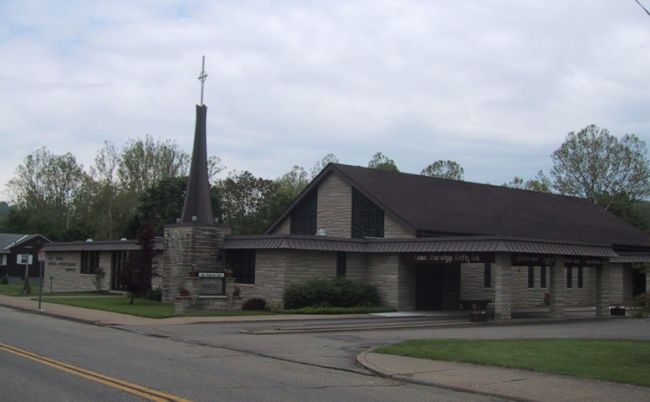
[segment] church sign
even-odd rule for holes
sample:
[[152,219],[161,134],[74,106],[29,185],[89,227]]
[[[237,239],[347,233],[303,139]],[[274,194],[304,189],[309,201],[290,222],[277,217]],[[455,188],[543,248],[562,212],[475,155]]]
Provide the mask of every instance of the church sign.
[[221,296],[225,294],[224,273],[218,272],[199,272],[197,276],[198,276],[198,296]]
[[494,262],[494,253],[419,253],[410,255],[411,261],[415,263],[438,263],[442,264],[461,263],[483,263]]

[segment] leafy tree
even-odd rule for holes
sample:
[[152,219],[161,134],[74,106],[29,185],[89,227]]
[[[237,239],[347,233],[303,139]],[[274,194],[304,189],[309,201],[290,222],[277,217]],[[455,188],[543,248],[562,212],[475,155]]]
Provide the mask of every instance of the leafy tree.
[[81,187],[82,182],[85,176],[81,165],[77,164],[75,157],[70,153],[59,155],[52,154],[46,148],[42,148],[27,156],[22,164],[18,166],[15,177],[9,181],[8,186],[15,196],[16,200],[16,211],[8,215],[8,227],[31,233],[41,233],[54,239],[66,238],[65,233],[73,229],[76,223],[75,218],[74,200]]
[[382,152],[376,152],[373,156],[369,162],[368,167],[370,168],[387,171],[400,172],[396,165],[394,161],[381,153]]
[[423,169],[420,174],[425,176],[436,177],[446,179],[460,180],[461,182],[464,178],[464,170],[461,165],[454,161],[448,160],[437,160]]
[[223,210],[224,220],[233,228],[233,233],[240,234],[247,234],[260,233],[269,224],[268,217],[261,216],[261,212],[268,203],[276,190],[278,185],[274,181],[256,177],[251,173],[247,171],[238,172],[233,170],[227,178],[219,183],[219,188]]
[[130,252],[124,268],[121,273],[123,282],[130,297],[130,304],[134,304],[135,297],[151,289],[152,263],[155,252],[154,247],[154,225],[145,222],[139,229],[137,234],[136,243],[140,246],[140,250]]
[[552,154],[553,166],[551,173],[554,188],[562,194],[584,197],[605,208],[616,212],[628,208],[631,202],[650,196],[650,166],[647,156],[646,144],[633,134],[627,134],[620,139],[610,135],[608,130],[590,125],[577,132],[570,132],[561,146]]
[[258,216],[260,223],[260,227],[263,229],[275,220],[285,209],[289,207],[295,198],[306,188],[309,183],[308,175],[302,167],[294,165],[291,171],[287,173],[275,180],[275,190],[270,196],[268,200],[260,209]]
[[533,191],[546,192],[551,192],[552,185],[550,179],[540,170],[535,178],[526,180],[520,177],[516,176],[509,182],[503,184],[503,186],[513,188],[529,190]]
[[122,185],[131,191],[139,193],[150,187],[154,183],[162,179],[171,177],[184,176],[188,174],[190,162],[190,156],[185,152],[179,149],[178,145],[172,141],[154,141],[150,135],[146,135],[145,139],[131,140],[121,152],[117,169],[117,173]]
[[337,157],[333,154],[332,153],[328,153],[319,161],[312,167],[311,172],[311,177],[312,179],[316,177],[329,163],[338,163],[339,161]]

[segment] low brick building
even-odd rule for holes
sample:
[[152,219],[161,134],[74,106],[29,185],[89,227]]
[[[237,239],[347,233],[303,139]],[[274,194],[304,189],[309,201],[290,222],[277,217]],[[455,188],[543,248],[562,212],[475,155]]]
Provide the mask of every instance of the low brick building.
[[[130,253],[138,251],[142,249],[134,240],[124,240],[115,241],[97,241],[57,242],[47,244],[43,249],[46,253],[45,270],[45,276],[46,288],[55,292],[66,292],[108,290],[124,290],[125,286],[122,273],[125,268]],[[154,244],[157,253],[153,260],[152,275],[152,288],[161,288],[161,276],[163,260],[163,244],[162,239],[157,239]],[[101,271],[103,275],[96,275]]]

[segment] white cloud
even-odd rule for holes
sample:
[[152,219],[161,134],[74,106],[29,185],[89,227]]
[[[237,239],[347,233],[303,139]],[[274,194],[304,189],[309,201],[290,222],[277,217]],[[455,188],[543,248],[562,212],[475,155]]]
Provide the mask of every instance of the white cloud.
[[365,164],[377,150],[395,159],[402,170],[416,172],[435,159],[459,160],[470,180],[500,183],[516,175],[530,176],[550,166],[550,154],[569,132],[595,122],[617,134],[634,132],[647,141],[650,137],[650,79],[650,19],[633,2],[589,1],[556,2],[504,1],[495,2],[402,1],[304,2],[253,1],[249,2],[172,1],[128,2],[3,2],[0,6],[0,57],[0,183],[7,182],[24,156],[42,145],[57,153],[72,152],[88,167],[105,139],[121,146],[130,138],[146,135],[174,140],[191,152],[194,106],[198,99],[198,72],[202,53],[207,57],[208,151],[221,157],[229,169],[247,169],[266,177],[277,177],[298,163],[308,169],[325,154],[333,151],[344,163]]

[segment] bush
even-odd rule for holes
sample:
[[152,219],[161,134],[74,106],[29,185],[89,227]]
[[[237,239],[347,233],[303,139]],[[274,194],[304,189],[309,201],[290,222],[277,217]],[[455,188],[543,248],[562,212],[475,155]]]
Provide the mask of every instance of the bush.
[[356,282],[343,278],[331,280],[312,280],[304,283],[291,285],[286,290],[284,296],[285,309],[299,309],[305,307],[344,307],[367,306],[376,306],[380,305],[380,298],[376,287],[369,285]]
[[162,299],[162,290],[160,289],[153,289],[148,292],[147,298],[154,301],[161,301]]
[[242,308],[242,310],[249,310],[262,311],[266,309],[266,302],[264,299],[260,298],[253,298],[248,300],[247,300],[243,303]]
[[1,277],[0,280],[0,284],[6,285],[9,284],[9,281],[7,277]]
[[635,317],[640,318],[645,318],[650,316],[650,293],[643,293],[635,297],[634,301],[635,313]]

